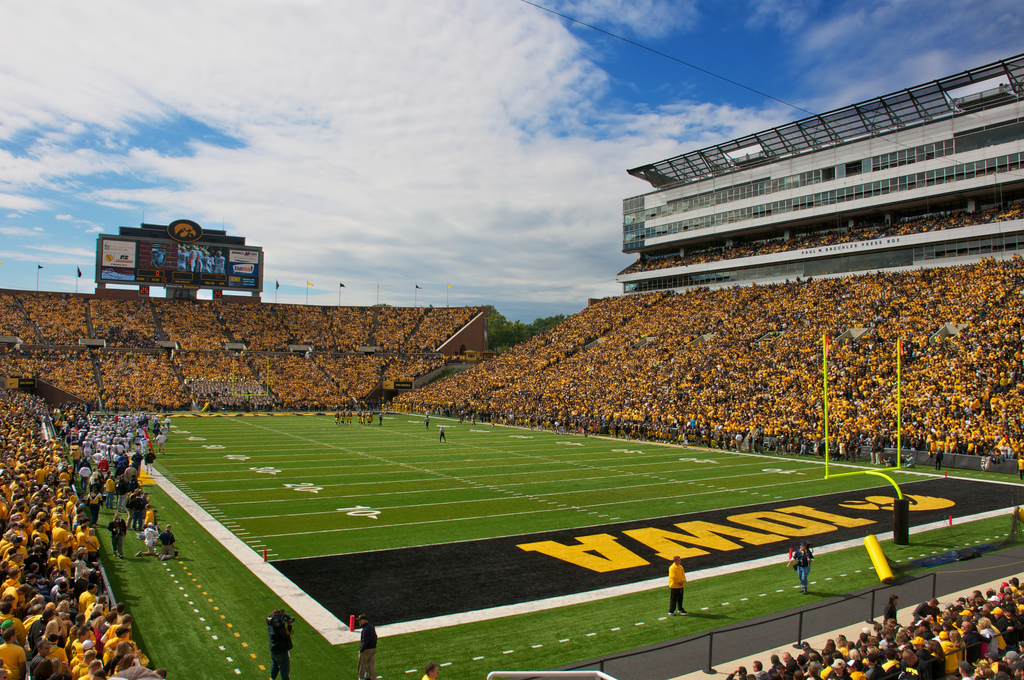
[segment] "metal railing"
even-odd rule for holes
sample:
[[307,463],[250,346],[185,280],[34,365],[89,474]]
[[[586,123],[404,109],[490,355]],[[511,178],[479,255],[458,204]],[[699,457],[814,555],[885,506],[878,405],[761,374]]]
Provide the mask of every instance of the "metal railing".
[[487,674],[487,680],[494,680],[497,678],[508,678],[511,680],[526,680],[534,678],[572,678],[584,680],[615,680],[617,679],[600,671],[587,670],[589,671],[493,671]]
[[[649,666],[671,668],[672,672],[663,677],[673,677],[700,670],[714,675],[714,665],[746,656],[751,652],[788,646],[799,648],[807,630],[814,636],[847,625],[855,625],[857,621],[872,622],[881,613],[877,606],[888,602],[888,596],[898,591],[904,601],[924,601],[936,597],[938,572],[933,572],[908,578],[897,584],[881,585],[859,593],[851,594],[816,605],[734,626],[709,631],[633,651],[616,654],[565,667],[569,670],[595,669],[603,673],[609,673],[622,680],[655,677],[650,672],[642,671]],[[737,648],[749,650],[745,653],[736,653]],[[716,655],[716,648],[728,650]],[[756,639],[756,650],[750,643]]]

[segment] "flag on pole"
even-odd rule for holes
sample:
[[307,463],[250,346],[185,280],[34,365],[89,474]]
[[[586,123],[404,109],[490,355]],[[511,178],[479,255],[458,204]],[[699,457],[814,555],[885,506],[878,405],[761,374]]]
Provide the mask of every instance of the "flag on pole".
[[83,276],[82,271],[79,266],[79,268],[77,268],[77,277],[80,278]]
[[378,282],[377,287],[377,291],[379,294],[380,290],[380,285]]
[[452,287],[451,284],[448,284],[447,287],[449,289]]
[[417,283],[415,286],[416,289],[422,289]]
[[346,287],[344,283],[339,283],[339,287],[341,288],[345,288]]
[[279,281],[276,280],[275,283],[275,290],[279,289],[280,288],[280,284]]
[[43,266],[37,263],[37,269],[40,270],[44,268]]
[[306,285],[310,287],[315,287],[313,283],[312,283],[307,280]]

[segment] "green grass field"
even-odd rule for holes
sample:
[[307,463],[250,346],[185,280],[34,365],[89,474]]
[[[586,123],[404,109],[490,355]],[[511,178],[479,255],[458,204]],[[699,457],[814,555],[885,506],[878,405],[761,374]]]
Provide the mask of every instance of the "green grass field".
[[[272,417],[174,418],[176,429],[156,466],[173,482],[257,551],[267,548],[273,560],[443,543],[653,518],[866,488],[889,488],[882,479],[862,475],[823,482],[823,467],[802,459],[753,456],[468,424],[433,418],[429,432],[417,416],[393,415],[383,426],[335,425],[332,417]],[[378,653],[378,674],[386,678],[404,677],[430,660],[450,664],[442,669],[443,678],[479,678],[491,670],[542,669],[666,640],[806,603],[794,590],[791,570],[764,566],[741,580],[729,576],[703,579],[687,588],[688,618],[664,619],[665,594],[659,590],[462,626],[382,638]],[[282,601],[159,489],[151,494],[161,522],[174,522],[183,558],[171,562],[103,557],[115,591],[139,619],[140,642],[157,665],[167,666],[175,677],[186,677],[203,667],[203,677],[269,677],[264,617]],[[355,672],[355,646],[333,646],[299,620],[293,664],[294,677],[324,677]],[[910,547],[884,546],[891,559],[900,561],[989,539],[1006,530],[1007,520],[996,519],[915,536]],[[862,548],[819,556],[814,571],[837,575],[815,587],[813,598],[828,597],[871,585],[875,578]],[[437,423],[445,424],[449,443],[437,442]],[[125,553],[132,554],[135,539],[129,539]]]
[[[792,458],[769,460],[759,457],[499,427],[459,424],[434,418],[429,432],[416,417],[394,415],[383,426],[335,425],[332,417],[178,419],[169,452],[158,461],[164,474],[208,511],[218,513],[248,544],[265,545],[274,559],[338,554],[520,534],[666,516],[885,485],[879,478],[857,476],[836,480],[823,487],[821,466]],[[445,424],[448,443],[438,443],[437,423]]]

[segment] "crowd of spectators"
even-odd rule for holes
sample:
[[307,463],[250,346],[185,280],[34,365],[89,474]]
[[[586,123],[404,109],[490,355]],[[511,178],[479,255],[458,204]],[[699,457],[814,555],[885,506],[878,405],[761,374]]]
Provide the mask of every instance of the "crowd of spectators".
[[100,369],[103,381],[102,400],[105,408],[115,410],[157,410],[180,409],[187,403],[187,399],[170,364],[168,353],[156,350],[127,352],[119,351],[98,353]]
[[262,371],[257,375],[253,375],[249,363],[239,352],[178,352],[176,358],[186,389],[197,407],[215,410],[221,409],[238,410],[256,410],[269,408],[276,403],[276,398],[270,391]]
[[25,377],[38,376],[71,394],[87,401],[95,401],[99,392],[96,384],[92,356],[98,353],[77,346],[76,348],[24,350],[6,349],[0,348],[0,376]]
[[108,346],[146,349],[155,347],[157,332],[151,309],[147,301],[98,299],[89,300],[88,309],[93,338],[106,339]]
[[232,335],[235,341],[245,343],[251,351],[283,351],[291,339],[289,331],[278,318],[273,306],[255,303],[245,304],[229,303],[225,304],[213,302],[218,320],[222,322],[226,331]]
[[38,339],[37,334],[21,305],[18,297],[7,294],[0,294],[0,335],[18,337],[28,344],[34,344]]
[[330,377],[337,389],[336,397],[337,403],[343,406],[360,401],[375,387],[382,378],[383,368],[387,360],[379,355],[329,355],[319,354],[314,356],[314,361]]
[[220,349],[227,339],[217,318],[217,311],[211,304],[181,300],[161,299],[153,299],[152,303],[156,309],[160,324],[169,341],[177,341],[182,349]]
[[49,410],[41,399],[0,388],[0,483],[3,493],[0,504],[0,578],[4,579],[0,609],[3,637],[0,654],[7,676],[14,679],[69,680],[80,678],[157,678],[165,675],[143,668],[148,660],[133,640],[136,623],[123,604],[115,604],[108,596],[99,566],[99,545],[96,535],[96,517],[88,508],[89,489],[75,489],[76,469],[56,434],[82,433],[97,424],[80,409]]
[[[1018,414],[1024,406],[1021,320],[1024,316],[1024,262],[1019,257],[1005,263],[988,260],[976,265],[710,291],[703,289],[675,295],[656,293],[606,299],[488,363],[398,398],[407,408],[479,413],[484,417],[526,424],[569,423],[632,437],[696,442],[729,447],[754,435],[797,448],[820,444],[824,427],[822,401],[822,335],[829,339],[830,443],[879,437],[888,446],[896,437],[896,344],[902,338],[902,441],[928,448],[935,444],[962,453],[988,453],[1002,446],[1021,453],[1024,435]],[[855,342],[831,342],[846,330],[861,327],[868,331]],[[941,339],[936,332],[947,322],[967,325],[959,334]]]
[[389,360],[384,368],[384,380],[394,380],[409,379],[422,376],[446,364],[446,358],[441,354],[417,354],[415,355],[404,355],[395,357]]
[[621,271],[620,275],[748,257],[899,236],[1019,219],[1024,215],[1024,204],[1019,202],[1002,209],[991,209],[969,213],[961,210],[912,218],[891,223],[868,222],[850,227],[822,229],[810,232],[793,234],[789,239],[779,236],[761,239],[735,242],[730,246],[718,245],[688,252],[684,255],[671,255],[659,257],[648,257],[642,254],[637,261]]
[[771,654],[769,659],[752,661],[751,669],[741,666],[727,677],[732,680],[879,680],[894,678],[901,680],[938,680],[947,676],[959,680],[1007,680],[1024,677],[1024,665],[1019,646],[1024,639],[1024,594],[1016,577],[983,593],[979,589],[942,605],[935,599],[921,603],[901,622],[896,615],[897,596],[891,597],[882,619],[855,631],[827,639],[819,651],[804,641],[798,651]]
[[25,293],[19,297],[25,312],[49,344],[58,345],[76,345],[79,339],[88,337],[86,322],[86,299],[78,295],[47,293]]
[[424,310],[420,308],[408,308],[380,307],[375,309],[376,313],[372,330],[372,334],[376,345],[382,348],[386,352],[397,352],[404,349],[408,340],[424,318]]
[[414,333],[410,335],[404,346],[405,350],[411,352],[432,352],[452,336],[475,316],[478,311],[474,308],[460,307],[456,308],[425,308],[425,315],[422,321]]
[[280,305],[277,312],[297,343],[311,345],[320,350],[355,351],[359,346],[369,344],[369,331],[373,317],[373,309],[360,307],[319,307],[296,305]]
[[[385,378],[415,378],[444,364],[443,358],[420,351],[436,348],[474,316],[474,308],[352,308],[165,300],[104,299],[46,293],[2,297],[0,333],[38,340],[31,323],[38,324],[46,345],[62,345],[61,349],[43,349],[28,342],[17,349],[0,349],[0,376],[40,377],[92,404],[115,410],[207,408],[221,409],[332,408],[360,402]],[[289,344],[310,344],[317,350],[308,356],[279,353]],[[88,350],[76,344],[88,336],[107,340],[107,348]],[[225,341],[242,341],[250,348],[244,357],[224,350]],[[378,345],[386,352],[372,359],[354,352],[362,345]],[[155,349],[156,340],[175,340],[182,350]],[[237,370],[236,381],[232,383],[232,366]],[[263,362],[270,361],[269,373]]]

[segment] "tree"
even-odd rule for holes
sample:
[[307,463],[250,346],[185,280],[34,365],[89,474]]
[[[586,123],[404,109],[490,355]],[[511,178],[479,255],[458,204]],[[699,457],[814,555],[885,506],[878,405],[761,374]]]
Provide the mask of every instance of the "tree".
[[500,353],[519,343],[526,341],[535,335],[546,331],[565,320],[565,315],[558,315],[537,319],[530,324],[525,324],[520,321],[511,322],[493,306],[488,306],[488,332],[489,346],[495,353]]

